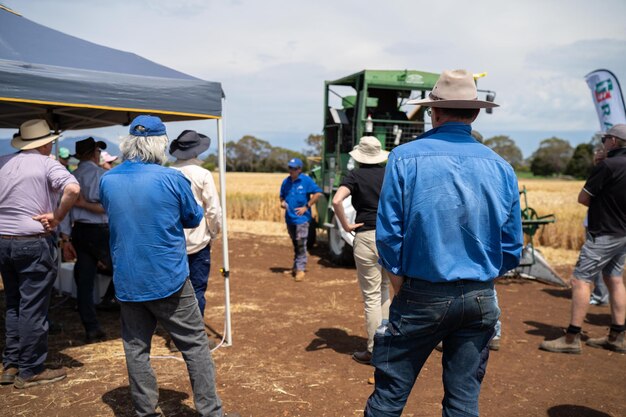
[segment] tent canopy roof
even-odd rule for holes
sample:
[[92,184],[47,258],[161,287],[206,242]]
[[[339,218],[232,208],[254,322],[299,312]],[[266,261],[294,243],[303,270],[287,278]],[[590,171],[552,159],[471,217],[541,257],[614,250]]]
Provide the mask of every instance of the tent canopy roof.
[[35,118],[45,118],[56,130],[82,129],[129,123],[136,115],[146,113],[157,115],[165,121],[220,118],[223,93],[220,83],[205,81],[158,64],[134,54],[98,45],[40,25],[0,6],[0,128],[16,128],[24,121]]

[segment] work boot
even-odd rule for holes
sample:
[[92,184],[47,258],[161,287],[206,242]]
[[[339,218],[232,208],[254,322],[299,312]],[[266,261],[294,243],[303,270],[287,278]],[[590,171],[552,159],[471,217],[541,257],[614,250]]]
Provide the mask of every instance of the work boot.
[[500,348],[500,339],[499,337],[495,337],[491,339],[488,345],[489,349],[493,351],[498,351]]
[[0,385],[8,385],[13,384],[19,372],[18,368],[15,366],[11,365],[10,364],[8,368],[3,370],[1,375],[0,378]]
[[619,333],[612,331],[610,331],[609,335],[599,338],[591,338],[586,341],[586,344],[590,346],[599,348],[603,348],[617,352],[622,353],[626,353],[626,336],[625,338],[626,330]]
[[359,363],[369,365],[371,364],[372,354],[371,352],[367,351],[362,351],[358,352],[354,352],[352,355],[352,359]]
[[106,338],[106,333],[100,329],[95,329],[97,330],[86,331],[85,342],[85,344],[89,344],[105,340]]
[[567,333],[565,335],[555,340],[547,341],[543,341],[540,345],[540,349],[547,351],[559,353],[566,353],[579,354],[582,352],[581,343],[581,338],[580,333],[575,335]]
[[297,270],[294,276],[294,281],[299,282],[303,281],[305,276],[305,272],[302,270]]
[[63,379],[67,376],[66,371],[62,369],[45,369],[44,371],[29,378],[22,378],[19,376],[15,377],[14,387],[20,389],[27,388],[32,386],[41,385],[52,383],[59,381]]

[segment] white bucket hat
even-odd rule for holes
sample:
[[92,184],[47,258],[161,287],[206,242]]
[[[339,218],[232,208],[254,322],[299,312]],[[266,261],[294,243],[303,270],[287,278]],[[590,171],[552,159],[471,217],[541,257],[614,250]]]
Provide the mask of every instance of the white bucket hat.
[[364,136],[359,140],[359,144],[355,146],[353,150],[349,154],[353,159],[362,164],[378,164],[387,160],[389,152],[381,149],[381,144],[377,137],[371,136]]
[[459,70],[444,70],[432,90],[429,94],[428,98],[422,99],[409,100],[406,104],[415,104],[430,107],[466,109],[474,109],[499,107],[499,105],[488,101],[478,100],[476,84],[472,74],[466,70],[459,69]]
[[56,135],[51,132],[48,123],[42,119],[35,119],[24,122],[20,127],[20,135],[13,138],[10,144],[15,148],[21,150],[28,150],[37,148],[55,140],[60,137],[60,135]]

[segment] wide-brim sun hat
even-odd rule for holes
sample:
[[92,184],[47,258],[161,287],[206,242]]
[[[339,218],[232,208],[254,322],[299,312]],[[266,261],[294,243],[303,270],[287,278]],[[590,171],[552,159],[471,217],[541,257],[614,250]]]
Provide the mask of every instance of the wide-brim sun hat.
[[466,70],[459,69],[457,70],[444,70],[427,98],[410,100],[406,104],[422,105],[420,106],[459,109],[474,109],[499,107],[498,104],[488,101],[478,100],[478,94],[476,84],[472,73]]
[[364,164],[378,164],[387,160],[389,152],[382,149],[380,141],[375,136],[365,136],[360,139],[358,144],[349,153],[352,158],[359,163]]
[[47,144],[62,136],[52,133],[48,123],[42,119],[34,119],[24,122],[20,127],[20,134],[12,139],[11,146],[20,150],[31,150]]
[[170,154],[178,159],[186,160],[194,158],[204,152],[210,147],[211,139],[207,136],[192,130],[184,130],[175,140],[171,142],[169,149]]

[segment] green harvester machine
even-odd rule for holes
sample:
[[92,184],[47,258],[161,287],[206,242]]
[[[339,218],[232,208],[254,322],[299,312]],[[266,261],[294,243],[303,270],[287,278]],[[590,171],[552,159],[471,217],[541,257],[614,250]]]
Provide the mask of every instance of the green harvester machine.
[[[365,70],[333,81],[325,81],[324,98],[324,140],[320,165],[314,168],[310,174],[323,191],[323,197],[318,200],[317,207],[318,216],[317,228],[328,232],[329,259],[339,265],[353,265],[352,244],[354,236],[345,232],[335,217],[331,202],[334,194],[343,178],[355,163],[348,154],[363,135],[375,136],[381,143],[382,148],[390,151],[395,147],[413,140],[418,136],[430,128],[430,120],[424,116],[426,108],[418,106],[409,106],[405,104],[409,99],[426,97],[437,81],[440,74],[413,70]],[[344,203],[348,220],[354,220],[355,212],[348,197]],[[529,262],[535,263],[544,259],[532,247],[531,238]],[[495,100],[495,91],[479,90],[489,102]],[[518,275],[527,278],[535,269],[521,271]],[[534,233],[540,225],[536,224],[536,228],[524,229]],[[486,109],[486,113],[491,113],[491,109]]]

